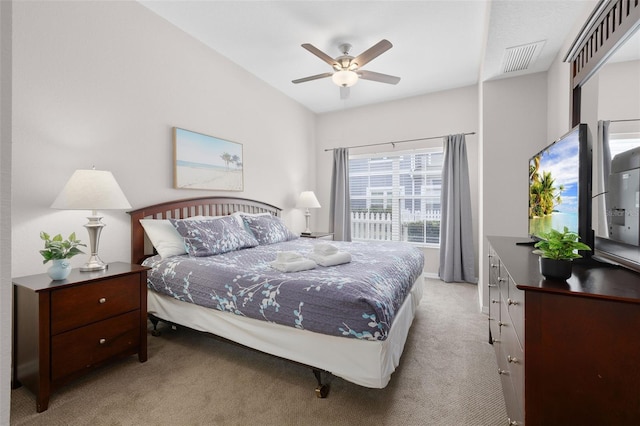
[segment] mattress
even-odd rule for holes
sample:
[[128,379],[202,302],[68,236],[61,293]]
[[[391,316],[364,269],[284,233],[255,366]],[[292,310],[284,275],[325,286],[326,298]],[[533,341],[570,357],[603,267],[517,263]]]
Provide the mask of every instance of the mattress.
[[206,257],[175,256],[163,259],[158,256],[147,259],[144,264],[152,268],[148,274],[149,289],[177,300],[249,318],[328,335],[371,341],[386,340],[400,308],[409,294],[417,278],[421,276],[424,262],[423,254],[418,248],[406,243],[372,242],[332,242],[342,252],[350,254],[352,260],[347,263],[328,267],[318,266],[313,269],[297,272],[281,272],[270,265],[280,253],[297,253],[310,256],[319,240],[301,238],[295,240],[243,249]]
[[384,388],[388,383],[400,360],[407,337],[423,293],[423,277],[419,276],[410,287],[406,298],[399,308],[385,340],[366,340],[340,337],[254,319],[189,303],[170,296],[152,291],[148,291],[148,312],[161,319],[188,327],[200,331],[211,333],[257,350],[329,372],[348,381],[370,388]]

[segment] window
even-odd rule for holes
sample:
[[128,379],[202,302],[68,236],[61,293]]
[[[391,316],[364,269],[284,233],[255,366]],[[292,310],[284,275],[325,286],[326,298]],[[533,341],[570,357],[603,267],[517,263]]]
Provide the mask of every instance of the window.
[[405,152],[396,152],[385,154],[351,155],[349,161],[349,170],[351,209],[351,228],[353,240],[372,240],[405,241],[422,244],[439,244],[440,228],[440,202],[443,156],[442,148]]
[[611,158],[614,158],[617,154],[636,148],[640,146],[640,133],[635,133],[631,132],[625,133],[616,133],[610,132],[609,137],[609,142],[610,152]]

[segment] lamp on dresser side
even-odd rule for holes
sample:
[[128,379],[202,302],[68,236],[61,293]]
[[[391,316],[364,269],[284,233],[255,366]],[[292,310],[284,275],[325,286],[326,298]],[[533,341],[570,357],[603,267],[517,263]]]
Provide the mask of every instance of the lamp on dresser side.
[[102,228],[107,225],[102,222],[102,216],[99,216],[97,210],[115,210],[132,208],[127,199],[111,172],[92,169],[90,170],[76,170],[51,206],[51,208],[69,210],[92,210],[91,215],[87,217],[89,221],[85,226],[89,234],[91,254],[87,262],[79,270],[84,271],[97,271],[106,269],[107,265],[99,258],[98,253],[99,240]]
[[305,213],[306,225],[306,230],[301,234],[306,235],[311,235],[310,224],[310,217],[311,215],[309,209],[312,208],[320,208],[321,206],[318,201],[313,191],[303,191],[300,196],[296,205],[297,208],[302,208],[306,209]]

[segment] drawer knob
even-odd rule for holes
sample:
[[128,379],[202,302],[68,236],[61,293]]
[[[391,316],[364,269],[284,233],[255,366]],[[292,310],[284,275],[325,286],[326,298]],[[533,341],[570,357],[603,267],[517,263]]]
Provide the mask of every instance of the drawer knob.
[[504,282],[507,281],[506,278],[500,277],[498,277],[498,281],[500,282]]
[[106,298],[102,297],[104,298],[101,298],[99,299],[99,303],[102,304],[106,303]]
[[518,359],[515,357],[513,357],[510,355],[507,356],[507,361],[510,363],[518,363]]
[[500,369],[499,367],[498,370],[498,374],[503,375],[508,375],[508,371]]
[[513,420],[512,421],[509,417],[508,420],[508,425],[511,426],[517,426],[519,423],[517,421]]
[[499,303],[499,300],[493,299],[492,298],[491,303],[495,303],[493,304],[498,303]]
[[505,326],[507,324],[501,321],[498,322],[499,327]]
[[520,303],[518,302],[513,300],[509,298],[506,300],[508,301],[508,305],[517,305]]
[[100,345],[101,344],[102,345],[106,343],[106,339],[102,338],[99,340]]
[[496,284],[488,284],[488,286],[489,288],[496,287]]

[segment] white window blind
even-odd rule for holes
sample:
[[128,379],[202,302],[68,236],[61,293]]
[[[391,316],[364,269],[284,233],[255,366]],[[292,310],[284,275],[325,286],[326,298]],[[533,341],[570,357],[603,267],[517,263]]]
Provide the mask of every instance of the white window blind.
[[422,244],[439,244],[440,226],[440,200],[443,154],[442,147],[423,150],[362,155],[351,155],[349,161],[349,169],[352,233],[352,240],[372,240],[405,241]]

